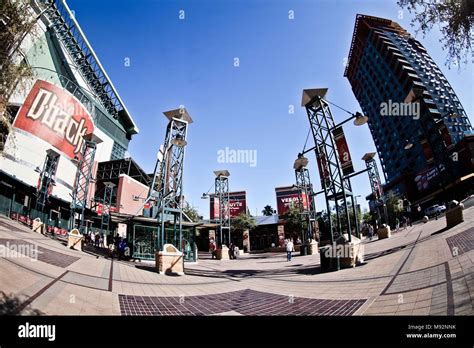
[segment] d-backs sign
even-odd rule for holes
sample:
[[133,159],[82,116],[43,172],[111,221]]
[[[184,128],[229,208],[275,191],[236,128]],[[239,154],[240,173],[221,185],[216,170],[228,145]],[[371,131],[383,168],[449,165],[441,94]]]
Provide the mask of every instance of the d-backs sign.
[[37,80],[21,108],[12,126],[21,129],[46,141],[72,159],[79,154],[83,140],[83,136],[94,132],[94,126],[91,117],[84,107],[67,91],[55,85],[45,81]]

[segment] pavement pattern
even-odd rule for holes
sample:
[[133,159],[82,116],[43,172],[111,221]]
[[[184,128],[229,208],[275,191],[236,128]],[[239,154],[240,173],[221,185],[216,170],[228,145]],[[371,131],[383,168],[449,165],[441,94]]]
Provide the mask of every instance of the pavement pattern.
[[212,261],[207,254],[201,254],[198,263],[185,264],[185,276],[159,275],[155,270],[154,263],[117,261],[89,251],[82,252],[69,249],[59,241],[34,232],[27,227],[0,215],[0,291],[10,298],[19,298],[22,303],[18,311],[22,313],[33,310],[44,315],[244,315],[338,315],[474,315],[474,207],[464,210],[464,222],[447,230],[444,218],[414,225],[393,233],[390,239],[364,241],[366,264],[334,272],[321,272],[319,255],[295,256],[291,262],[286,262],[286,255],[280,253],[246,254],[236,260]]

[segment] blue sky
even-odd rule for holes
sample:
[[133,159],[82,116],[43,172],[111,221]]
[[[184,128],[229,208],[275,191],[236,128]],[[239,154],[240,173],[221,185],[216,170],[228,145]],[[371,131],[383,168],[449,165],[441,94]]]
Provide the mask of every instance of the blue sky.
[[[302,88],[329,87],[328,100],[354,112],[360,109],[347,80],[343,77],[344,59],[348,55],[356,14],[361,13],[395,20],[413,34],[408,11],[400,12],[395,0],[350,1],[346,0],[285,1],[281,0],[201,0],[197,1],[119,0],[69,0],[68,3],[139,128],[141,132],[130,142],[129,153],[148,172],[152,172],[158,147],[164,140],[166,120],[162,112],[184,105],[195,121],[189,127],[185,166],[184,189],[187,200],[207,218],[209,214],[209,201],[199,198],[214,183],[213,169],[229,169],[231,190],[246,190],[249,208],[252,214],[260,214],[266,203],[276,207],[275,187],[293,184],[295,180],[292,166],[298,152],[302,149],[308,130],[308,121],[304,110],[300,105]],[[446,76],[472,120],[473,108],[473,78],[472,63],[460,69],[445,67],[445,52],[441,51],[440,34],[436,28],[427,36],[418,38]],[[349,123],[345,131],[356,171],[364,168],[362,154],[376,150],[367,126],[356,127]],[[257,150],[257,164],[218,164],[218,151],[226,148],[238,150]],[[364,197],[371,192],[366,174],[352,179],[353,189],[363,207],[368,207]],[[318,192],[320,185],[314,154],[308,154],[311,178]],[[333,107],[336,122],[344,120],[347,114]],[[325,207],[320,197],[316,202],[318,211]],[[295,19],[289,20],[289,11],[293,11]],[[234,66],[234,58],[239,58],[239,67]],[[294,114],[289,113],[289,105],[294,105]],[[126,66],[125,59],[130,60],[130,66]],[[178,17],[184,11],[184,20]]]

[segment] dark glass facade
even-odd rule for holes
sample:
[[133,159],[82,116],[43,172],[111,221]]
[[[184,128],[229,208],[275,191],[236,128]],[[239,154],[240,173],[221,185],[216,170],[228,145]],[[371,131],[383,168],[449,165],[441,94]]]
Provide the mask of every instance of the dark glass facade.
[[[348,62],[344,76],[348,78],[355,96],[365,114],[369,119],[368,123],[382,166],[386,181],[390,183],[408,176],[412,178],[422,171],[433,165],[432,153],[436,154],[443,150],[435,146],[441,137],[438,131],[434,132],[429,127],[438,127],[443,123],[449,135],[449,142],[456,144],[466,135],[472,133],[472,126],[458,98],[443,74],[422,45],[398,24],[390,20],[363,15],[357,15]],[[416,90],[422,90],[422,99],[419,105],[420,119],[412,112],[405,115],[399,110],[388,115],[382,112],[382,106],[387,107],[397,104],[409,107]],[[401,184],[394,189],[404,195],[405,188]],[[408,151],[404,148],[407,142],[414,144]],[[435,119],[440,121],[435,124]]]

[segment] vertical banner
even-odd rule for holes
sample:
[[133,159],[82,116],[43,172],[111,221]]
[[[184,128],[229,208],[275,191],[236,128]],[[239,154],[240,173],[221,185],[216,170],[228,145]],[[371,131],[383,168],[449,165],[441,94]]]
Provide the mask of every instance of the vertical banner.
[[324,149],[322,145],[321,144],[318,148],[317,159],[318,166],[321,183],[322,187],[328,186],[330,182],[330,177],[329,168],[326,156]]
[[421,140],[421,143],[424,155],[427,162],[434,160],[434,158],[432,150],[426,138]]
[[383,191],[382,186],[378,179],[374,178],[373,182],[375,194],[375,198],[376,200],[380,198],[383,194]]
[[438,129],[441,135],[443,140],[446,147],[451,147],[449,146],[453,145],[452,139],[449,133],[449,131],[447,127],[443,122],[439,127]]
[[354,172],[354,170],[347,142],[342,127],[338,127],[333,130],[333,135],[335,139],[336,146],[343,173],[344,176],[348,175]]
[[213,195],[211,195],[210,198],[210,219],[212,220],[216,220],[220,218],[219,205],[219,199]]

